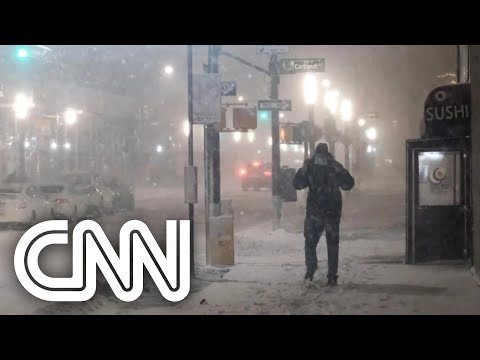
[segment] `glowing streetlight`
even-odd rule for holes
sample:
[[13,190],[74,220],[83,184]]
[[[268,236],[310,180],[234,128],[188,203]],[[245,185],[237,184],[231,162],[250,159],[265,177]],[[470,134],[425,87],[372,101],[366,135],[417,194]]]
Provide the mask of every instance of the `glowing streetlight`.
[[156,149],[157,153],[161,153],[163,150],[163,149],[162,145],[157,145]]
[[371,153],[373,148],[371,145],[368,145],[367,149],[367,153]]
[[190,130],[190,125],[188,120],[185,120],[183,124],[183,129],[185,136],[189,136]]
[[351,100],[347,99],[343,99],[340,106],[340,114],[341,120],[345,121],[346,122],[350,122],[352,118],[352,112],[353,112],[352,108],[352,104]]
[[50,146],[52,150],[56,150],[58,146],[56,142],[54,141],[52,141]]
[[318,90],[316,78],[314,74],[310,74],[308,72],[305,76],[303,86],[304,94],[304,98],[307,105],[313,105],[316,103],[318,95]]
[[66,150],[70,150],[71,148],[71,144],[68,142],[67,141],[64,145],[64,147]]
[[27,118],[30,112],[30,111],[32,107],[33,109],[34,105],[32,98],[22,93],[20,93],[16,95],[13,105],[13,110],[17,119],[23,120]]
[[240,141],[242,137],[240,132],[235,132],[233,137],[235,142],[240,142]]
[[247,137],[249,142],[251,143],[254,142],[255,138],[255,136],[253,132],[248,132],[248,133]]
[[168,65],[164,67],[164,72],[166,75],[170,75],[173,74],[174,69],[173,68],[172,66]]
[[285,114],[284,113],[280,113],[279,116],[279,117],[283,119],[285,116]]
[[25,148],[29,148],[30,147],[30,143],[28,140],[24,142],[24,146]]
[[244,97],[243,96],[239,96],[238,99],[238,101],[242,102],[244,99]]
[[72,108],[68,108],[65,112],[64,115],[64,119],[66,124],[68,125],[72,125],[76,123],[78,119],[78,115],[82,113],[83,112]]
[[358,121],[358,125],[361,127],[362,127],[366,124],[366,120],[362,118],[361,117]]
[[368,139],[373,140],[375,140],[377,137],[377,132],[375,128],[373,127],[366,130],[365,133]]
[[324,100],[324,104],[331,113],[333,116],[336,112],[338,107],[338,99],[340,94],[338,90],[329,90],[325,93]]

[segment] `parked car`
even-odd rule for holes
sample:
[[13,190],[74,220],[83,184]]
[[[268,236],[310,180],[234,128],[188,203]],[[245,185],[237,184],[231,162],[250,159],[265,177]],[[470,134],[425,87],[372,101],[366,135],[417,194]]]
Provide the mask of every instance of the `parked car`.
[[101,205],[100,200],[100,196],[94,187],[90,186],[75,186],[68,184],[57,184],[53,185],[44,185],[40,186],[41,190],[54,205],[53,210],[55,218],[66,218],[75,221],[79,219],[85,218],[89,215],[96,214]]
[[0,223],[4,225],[32,225],[39,222],[49,220],[54,218],[54,214],[53,205],[36,185],[31,183],[4,183],[0,185]]
[[113,213],[114,207],[114,202],[115,192],[106,185],[104,181],[100,176],[87,172],[73,172],[71,173],[66,173],[60,177],[60,182],[68,184],[78,187],[94,187],[99,195],[98,206],[98,212],[107,213]]

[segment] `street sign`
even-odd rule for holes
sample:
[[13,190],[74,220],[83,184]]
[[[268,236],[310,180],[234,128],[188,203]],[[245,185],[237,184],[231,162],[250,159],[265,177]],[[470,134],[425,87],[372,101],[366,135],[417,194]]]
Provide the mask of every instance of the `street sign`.
[[291,100],[261,100],[259,101],[258,102],[258,110],[275,111],[273,110],[284,111],[291,111],[292,107]]
[[318,59],[280,59],[280,74],[292,74],[312,72],[325,72],[325,59],[322,58]]
[[192,124],[215,124],[220,122],[221,112],[221,83],[219,74],[211,73],[213,74],[193,74],[193,92],[192,90],[193,100],[193,113]]
[[236,96],[236,82],[234,81],[222,81],[221,84],[221,88],[222,96]]
[[289,51],[289,45],[257,45],[257,53],[260,54],[273,54],[288,53]]

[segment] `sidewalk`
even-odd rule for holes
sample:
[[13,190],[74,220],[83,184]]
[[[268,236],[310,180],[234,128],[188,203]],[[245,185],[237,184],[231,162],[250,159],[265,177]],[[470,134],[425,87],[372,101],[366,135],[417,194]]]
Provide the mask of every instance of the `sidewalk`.
[[403,264],[404,250],[404,236],[401,230],[387,232],[370,230],[342,233],[340,255],[339,286],[335,288],[324,287],[326,270],[326,245],[323,237],[320,242],[318,250],[319,268],[312,288],[305,288],[303,281],[304,270],[303,257],[303,234],[288,234],[285,230],[269,231],[270,222],[236,234],[236,265],[228,269],[218,269],[202,266],[197,273],[199,277],[193,281],[191,294],[180,304],[168,304],[161,300],[157,289],[152,287],[139,303],[132,305],[118,303],[113,307],[111,302],[97,308],[94,313],[151,314],[445,314],[480,314],[480,289],[466,264],[460,263],[436,265],[411,266]]

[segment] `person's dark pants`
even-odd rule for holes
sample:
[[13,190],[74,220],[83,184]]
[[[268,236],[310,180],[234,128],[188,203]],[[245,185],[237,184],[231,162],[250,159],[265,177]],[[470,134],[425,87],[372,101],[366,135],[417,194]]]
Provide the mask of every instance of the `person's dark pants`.
[[317,269],[318,265],[317,262],[316,247],[325,229],[327,243],[328,265],[328,277],[337,277],[339,252],[339,221],[327,221],[311,216],[306,216],[304,227],[305,245],[305,256],[307,271],[308,274],[313,275]]

